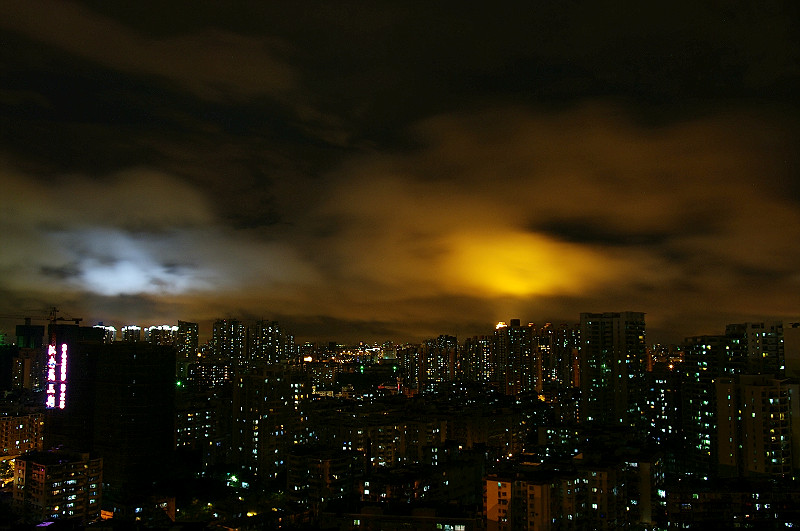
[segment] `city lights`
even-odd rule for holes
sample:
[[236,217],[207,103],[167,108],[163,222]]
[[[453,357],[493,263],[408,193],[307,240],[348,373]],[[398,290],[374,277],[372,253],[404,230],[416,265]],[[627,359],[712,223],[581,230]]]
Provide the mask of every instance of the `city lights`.
[[0,25],[3,81],[0,85],[0,175],[5,199],[0,218],[0,483],[11,477],[0,498],[0,528],[345,529],[435,529],[441,531],[797,528],[800,517],[800,144],[798,0],[761,2],[458,2],[229,2],[223,3],[26,0],[1,4]]

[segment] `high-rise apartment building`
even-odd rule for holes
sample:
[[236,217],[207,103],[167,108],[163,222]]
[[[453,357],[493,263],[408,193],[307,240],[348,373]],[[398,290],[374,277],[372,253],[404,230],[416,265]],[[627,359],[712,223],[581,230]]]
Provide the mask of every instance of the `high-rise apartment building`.
[[724,335],[714,335],[691,337],[684,340],[681,387],[682,429],[685,445],[685,472],[702,477],[739,474],[734,463],[737,453],[730,445],[743,442],[730,434],[741,428],[730,408],[735,408],[736,392],[720,394],[714,384],[732,386],[744,374],[781,380],[785,372],[783,326],[781,322],[728,324]]
[[193,358],[196,356],[199,343],[199,329],[197,323],[183,321],[179,320],[176,340],[175,345],[179,358]]
[[198,348],[199,344],[199,331],[197,323],[182,321],[178,321],[176,338],[174,343],[176,350],[176,374],[178,378],[183,379],[187,378],[189,370],[189,365],[197,361]]
[[116,339],[116,328],[113,326],[106,326],[102,322],[94,326],[94,328],[102,329],[104,332],[104,343],[113,343]]
[[140,495],[145,495],[155,479],[164,475],[174,449],[175,431],[175,374],[174,347],[139,343],[96,344],[82,346],[93,370],[91,385],[94,401],[90,406],[93,426],[91,446],[92,454],[104,458],[104,482],[109,503],[123,512],[132,509]]
[[213,322],[212,335],[212,343],[215,357],[223,361],[230,363],[234,373],[244,370],[248,367],[247,352],[247,330],[245,325],[241,321],[233,319],[221,319]]
[[122,341],[127,342],[137,342],[142,340],[141,333],[141,327],[136,325],[126,325],[121,330],[121,337]]
[[251,365],[255,367],[288,361],[294,354],[294,337],[283,331],[278,322],[272,321],[260,320],[248,327],[248,357]]
[[[70,451],[87,452],[104,460],[104,487],[106,503],[123,514],[136,506],[140,497],[146,497],[154,480],[165,473],[174,448],[175,434],[175,375],[174,347],[154,345],[143,342],[119,342],[104,345],[102,335],[94,341],[67,341],[67,352],[64,407],[61,409],[61,387],[56,388],[56,407],[48,409],[45,427],[45,444],[47,448],[60,446]],[[60,376],[61,368],[57,366],[56,377]]]
[[244,473],[263,478],[272,478],[285,469],[286,451],[289,446],[296,418],[294,408],[289,406],[292,395],[292,387],[289,379],[288,366],[277,364],[259,368],[237,376],[234,382],[233,393],[232,460]]
[[420,345],[405,345],[397,349],[397,358],[400,364],[403,368],[403,386],[410,392],[420,390],[420,385],[424,380],[421,373],[422,369],[422,350]]
[[434,339],[429,339],[424,341],[421,346],[420,359],[422,365],[420,369],[421,389],[428,390],[435,390],[437,384],[454,381],[461,374],[461,370],[457,337],[446,335],[441,335]]
[[781,320],[771,322],[752,322],[736,324],[730,324],[726,326],[726,336],[730,337],[740,348],[738,360],[742,367],[742,373],[749,374],[769,374],[782,379],[785,374],[784,326]]
[[719,378],[716,382],[718,456],[721,474],[728,477],[745,476],[759,476],[777,479],[792,479],[800,466],[797,462],[800,452],[800,385],[789,380],[775,378],[769,375],[741,375],[734,378]]
[[534,324],[522,326],[519,319],[512,319],[508,324],[501,322],[496,325],[494,336],[495,359],[497,360],[497,372],[494,380],[503,385],[505,393],[510,395],[539,390],[541,389],[541,359],[539,355],[537,343],[534,339]]
[[644,376],[647,358],[645,336],[645,313],[635,312],[615,313],[582,313],[580,317],[581,357],[581,391],[580,418],[581,422],[593,422],[603,424],[644,428],[645,418],[643,414],[644,402]]
[[580,350],[580,326],[576,324],[565,324],[553,325],[548,323],[539,331],[539,348],[542,361],[544,382],[556,382],[563,387],[580,387],[580,380],[579,354]]
[[681,388],[681,374],[675,364],[668,361],[660,361],[653,363],[651,370],[646,373],[646,415],[649,426],[648,431],[651,440],[664,446],[666,452],[672,457],[672,452],[679,451],[684,453],[681,435],[681,414],[683,409]]
[[152,344],[161,345],[173,345],[176,343],[178,335],[179,326],[169,325],[158,325],[156,326],[151,326],[145,329],[145,341]]
[[492,348],[493,340],[493,336],[475,336],[465,340],[462,349],[462,361],[466,380],[474,382],[488,383],[492,381],[492,375],[494,371],[493,366]]
[[418,345],[411,345],[397,348],[396,352],[397,358],[405,370],[405,387],[423,392],[435,391],[442,382],[451,382],[463,376],[465,370],[456,337],[447,335],[441,335],[436,338],[426,340]]
[[740,372],[741,368],[738,341],[725,335],[708,335],[686,338],[683,347],[684,362],[680,365],[683,374],[682,389],[682,428],[685,445],[685,468],[688,473],[705,477],[716,475],[718,458],[717,429],[717,408],[714,381],[722,377],[729,377]]

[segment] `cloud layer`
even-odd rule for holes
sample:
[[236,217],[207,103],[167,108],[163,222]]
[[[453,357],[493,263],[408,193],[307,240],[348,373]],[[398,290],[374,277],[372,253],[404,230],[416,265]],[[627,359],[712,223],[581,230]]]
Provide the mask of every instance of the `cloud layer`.
[[[800,225],[797,107],[789,95],[798,84],[797,47],[783,26],[770,25],[792,8],[783,2],[746,20],[732,12],[719,20],[687,3],[656,23],[634,9],[614,33],[593,13],[562,6],[543,13],[479,14],[439,7],[420,14],[392,2],[334,12],[251,6],[239,15],[200,9],[175,18],[178,7],[124,13],[93,3],[34,2],[9,4],[0,17],[9,39],[0,52],[9,73],[0,92],[0,177],[4,185],[0,290],[4,316],[44,313],[52,304],[93,321],[142,324],[232,316],[281,319],[304,339],[417,339],[442,333],[485,334],[496,320],[575,321],[581,311],[646,311],[652,339],[675,341],[686,335],[719,332],[726,322],[800,316],[797,302],[786,294],[797,293]],[[698,22],[674,35],[670,25],[685,16]]]

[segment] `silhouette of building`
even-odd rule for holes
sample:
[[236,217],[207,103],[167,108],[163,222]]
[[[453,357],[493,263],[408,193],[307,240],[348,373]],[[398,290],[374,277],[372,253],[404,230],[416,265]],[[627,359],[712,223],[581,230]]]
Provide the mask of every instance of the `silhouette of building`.
[[154,481],[164,478],[175,447],[175,361],[174,347],[139,343],[87,344],[82,349],[88,359],[93,379],[89,383],[94,400],[91,407],[92,427],[91,454],[104,458],[104,480],[107,505],[123,514],[141,506],[140,498],[150,494]]
[[584,313],[580,314],[581,356],[581,390],[580,421],[643,428],[646,423],[643,413],[644,401],[644,376],[647,361],[645,337],[645,313],[633,312],[615,313]]
[[46,448],[61,447],[69,451],[87,452],[104,459],[105,504],[123,516],[139,505],[141,497],[149,495],[154,481],[164,475],[175,446],[175,368],[174,347],[154,345],[142,342],[103,343],[101,334],[92,340],[67,342],[66,391],[64,407],[48,408],[45,429],[45,444]]

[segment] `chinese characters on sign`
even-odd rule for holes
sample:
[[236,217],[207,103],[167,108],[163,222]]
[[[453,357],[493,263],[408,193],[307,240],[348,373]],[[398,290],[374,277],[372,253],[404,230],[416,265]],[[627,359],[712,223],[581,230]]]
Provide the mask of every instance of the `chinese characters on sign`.
[[[66,343],[62,343],[61,348],[60,363],[57,363],[57,352],[56,345],[52,344],[48,346],[47,375],[46,400],[46,407],[51,409],[54,408],[64,409],[66,404],[66,391],[68,348]],[[56,400],[56,391],[58,383],[58,403]],[[57,376],[57,367],[60,369]]]

